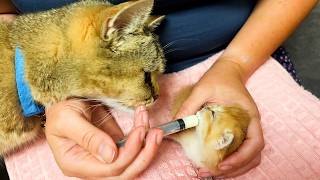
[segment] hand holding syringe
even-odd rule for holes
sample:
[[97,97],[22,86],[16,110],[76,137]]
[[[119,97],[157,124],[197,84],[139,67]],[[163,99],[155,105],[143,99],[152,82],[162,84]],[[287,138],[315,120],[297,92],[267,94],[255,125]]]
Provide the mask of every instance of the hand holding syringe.
[[[164,136],[167,136],[171,134],[175,133],[197,126],[199,123],[199,119],[198,115],[193,115],[180,119],[170,122],[164,124],[157,127],[156,128],[162,129],[164,133]],[[116,143],[118,147],[123,147],[127,139],[126,136],[124,139],[120,140]]]

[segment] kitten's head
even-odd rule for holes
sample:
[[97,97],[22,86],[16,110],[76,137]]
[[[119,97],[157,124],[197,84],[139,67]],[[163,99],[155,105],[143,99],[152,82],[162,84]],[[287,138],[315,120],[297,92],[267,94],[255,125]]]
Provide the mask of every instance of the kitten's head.
[[201,119],[198,126],[196,127],[197,135],[198,135],[202,145],[202,164],[213,172],[217,171],[217,165],[227,156],[236,150],[242,143],[246,137],[246,133],[250,120],[249,114],[239,106],[235,105],[233,106],[211,105],[212,106],[207,106],[197,113]]
[[[158,38],[153,32],[155,28],[163,18],[163,16],[159,17],[150,16],[153,4],[153,0],[143,0],[141,1],[124,3],[119,5],[105,7],[99,10],[100,6],[96,7],[97,12],[90,15],[90,11],[81,10],[86,17],[80,21],[72,20],[66,35],[71,39],[72,47],[71,53],[72,59],[76,59],[78,68],[84,71],[80,75],[79,84],[82,88],[72,90],[74,95],[102,100],[106,104],[115,108],[121,108],[125,107],[130,108],[134,107],[140,104],[150,105],[158,93],[157,77],[164,71],[164,55],[159,43]],[[77,15],[82,14],[80,11]]]

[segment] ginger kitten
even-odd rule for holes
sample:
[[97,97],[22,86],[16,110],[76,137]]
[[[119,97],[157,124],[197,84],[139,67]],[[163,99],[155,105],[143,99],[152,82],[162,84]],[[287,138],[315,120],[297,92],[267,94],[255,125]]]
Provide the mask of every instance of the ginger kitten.
[[[241,145],[245,138],[250,121],[250,117],[248,113],[238,105],[205,105],[201,110],[197,112],[198,118],[200,116],[199,125],[195,127],[170,136],[169,138],[178,142],[182,147],[188,158],[189,158],[199,167],[204,167],[208,169],[212,172],[218,172],[218,164],[229,155],[235,151]],[[191,93],[192,87],[187,87],[182,89],[176,98],[171,113],[175,115],[184,101],[189,95]]]

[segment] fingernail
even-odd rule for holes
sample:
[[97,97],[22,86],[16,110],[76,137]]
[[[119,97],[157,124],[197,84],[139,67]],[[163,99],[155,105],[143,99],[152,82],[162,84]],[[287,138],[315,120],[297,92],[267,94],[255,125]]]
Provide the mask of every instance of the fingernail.
[[146,107],[144,106],[139,106],[138,112],[141,112],[146,110]]
[[134,126],[137,127],[141,126],[145,126],[144,122],[143,121],[143,115],[140,111],[137,116],[138,116],[136,121],[135,122]]
[[135,111],[135,116],[139,116],[141,111],[145,108],[142,106],[138,106]]
[[162,134],[158,133],[157,133],[153,136],[155,136],[155,142],[159,145],[160,145],[163,138]]
[[102,158],[105,162],[110,163],[112,162],[115,156],[115,152],[110,146],[103,144],[101,145],[100,145],[99,149],[99,153]]
[[228,165],[223,165],[225,166],[220,166],[219,169],[224,171],[232,169],[232,166]]

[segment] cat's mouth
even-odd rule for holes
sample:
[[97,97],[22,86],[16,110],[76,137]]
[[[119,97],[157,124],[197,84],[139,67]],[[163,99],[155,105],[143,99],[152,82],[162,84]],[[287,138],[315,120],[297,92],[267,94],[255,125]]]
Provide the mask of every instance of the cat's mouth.
[[138,102],[136,101],[126,102],[122,102],[115,99],[105,97],[101,98],[100,99],[100,100],[104,105],[109,106],[109,107],[114,109],[131,113],[133,113],[135,108],[139,106],[146,106],[147,108],[153,105],[156,101],[158,97],[159,96],[149,96],[151,97],[147,98],[143,101]]
[[151,107],[156,101],[157,100],[153,98],[149,98],[149,99],[144,100],[146,101],[139,102],[132,106],[130,106],[130,108],[135,109],[137,107],[141,106],[145,106],[147,109]]
[[158,98],[157,94],[156,96],[152,96],[149,98],[145,100],[144,104],[140,104],[142,105],[146,105],[144,106],[148,107],[155,103],[155,102]]

